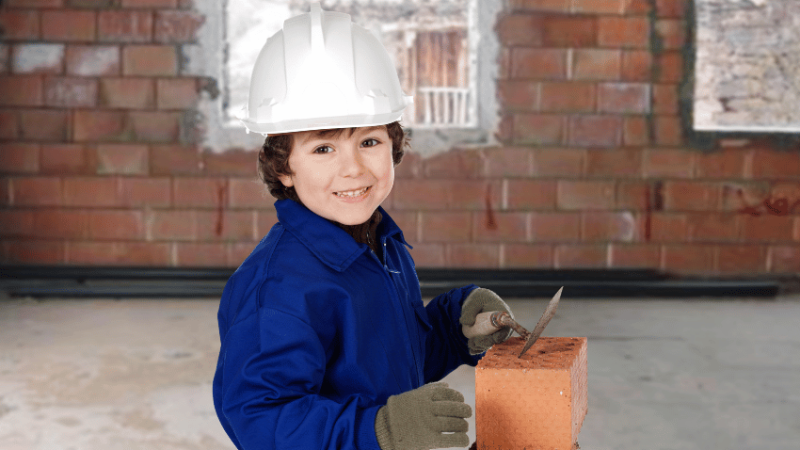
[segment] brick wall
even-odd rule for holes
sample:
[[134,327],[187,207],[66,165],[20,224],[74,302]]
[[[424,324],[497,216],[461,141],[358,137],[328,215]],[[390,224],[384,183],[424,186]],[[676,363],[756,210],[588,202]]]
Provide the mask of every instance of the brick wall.
[[[756,140],[720,139],[714,152],[692,149],[681,128],[679,88],[687,70],[682,52],[686,37],[685,1],[677,0],[510,0],[496,27],[502,47],[497,92],[503,113],[497,148],[457,149],[424,160],[412,152],[399,167],[394,191],[384,206],[403,228],[419,267],[549,268],[582,267],[649,267],[690,274],[723,275],[800,272],[800,202],[790,215],[781,213],[800,199],[800,153],[773,148]],[[205,81],[181,76],[180,46],[194,41],[202,21],[187,0],[4,0],[0,15],[3,38],[0,48],[0,247],[2,263],[93,264],[173,266],[237,266],[276,220],[272,199],[255,180],[255,149],[214,153],[201,149],[193,109]]]

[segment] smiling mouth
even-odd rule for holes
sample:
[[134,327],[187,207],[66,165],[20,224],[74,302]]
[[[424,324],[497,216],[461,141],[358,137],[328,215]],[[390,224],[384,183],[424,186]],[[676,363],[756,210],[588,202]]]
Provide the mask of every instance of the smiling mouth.
[[354,198],[363,195],[371,189],[371,185],[367,187],[356,190],[348,191],[334,192],[335,195],[341,198]]

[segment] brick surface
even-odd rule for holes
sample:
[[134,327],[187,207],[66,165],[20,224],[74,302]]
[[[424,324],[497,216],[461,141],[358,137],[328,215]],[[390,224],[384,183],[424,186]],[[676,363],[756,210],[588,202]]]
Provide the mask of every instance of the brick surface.
[[647,48],[649,44],[650,32],[650,23],[648,18],[640,16],[627,17],[601,16],[598,20],[598,43],[600,47],[621,48]]
[[686,34],[687,26],[685,20],[673,19],[660,19],[656,21],[655,28],[655,33],[658,37],[664,49],[673,50],[682,48],[687,45],[686,38]]
[[97,82],[95,79],[80,77],[46,77],[44,81],[44,101],[47,106],[75,108],[86,107],[94,107],[97,103],[98,91]]
[[219,152],[207,151],[203,153],[205,172],[210,175],[250,176],[257,176],[257,165],[258,157],[256,151],[233,150],[229,150],[221,153]]
[[101,264],[125,266],[168,266],[173,265],[171,254],[171,246],[163,243],[135,242],[68,242],[66,248],[66,262],[72,264]]
[[586,157],[586,151],[582,149],[575,149],[561,148],[535,150],[533,153],[533,170],[534,176],[541,177],[552,177],[559,176],[570,177],[581,176],[583,173],[583,168]]
[[646,50],[624,50],[622,54],[621,81],[651,81],[653,75],[654,60],[652,54]]
[[218,178],[199,178],[177,177],[173,179],[173,185],[174,205],[181,207],[201,207],[210,208],[223,207],[227,206],[227,192],[228,188],[226,179]]
[[255,240],[257,236],[256,231],[256,223],[257,217],[255,211],[197,211],[197,224],[198,240],[202,241],[209,240],[222,240],[238,242]]
[[143,215],[142,211],[122,210],[94,210],[88,213],[88,237],[92,240],[132,240],[130,241],[141,240],[144,236],[144,228]]
[[539,84],[534,82],[526,81],[514,81],[500,80],[497,84],[497,96],[504,109],[508,111],[536,111],[539,107]]
[[569,12],[572,0],[510,0],[509,5],[510,9],[516,11],[538,11],[561,12]]
[[499,245],[493,244],[466,244],[456,243],[454,244],[447,244],[446,249],[446,267],[499,268],[499,259],[500,249]]
[[656,116],[655,118],[654,139],[656,144],[671,146],[676,146],[682,144],[684,140],[680,116]]
[[770,246],[768,252],[768,263],[767,263],[771,273],[778,273],[795,274],[800,271],[800,246],[796,245],[776,245],[774,246]]
[[19,136],[19,119],[17,110],[13,109],[7,110],[0,110],[0,140],[16,140]]
[[566,48],[595,47],[598,41],[598,29],[597,18],[585,16],[549,15],[544,17],[543,21],[540,25],[542,29],[542,45],[551,48]]
[[424,160],[423,165],[423,173],[426,178],[476,178],[482,170],[484,162],[479,152],[459,149],[454,149],[447,152],[441,153]]
[[121,205],[125,207],[132,207],[136,208],[140,207],[159,208],[172,206],[171,179],[164,177],[155,178],[153,177],[124,177],[120,179],[119,193],[120,197],[119,200]]
[[614,115],[577,115],[571,117],[569,121],[568,139],[568,143],[573,146],[600,147],[616,147],[620,145],[622,141],[622,129],[623,121],[621,117]]
[[5,43],[0,43],[0,74],[8,74],[10,71],[10,46]]
[[395,167],[395,175],[396,179],[406,179],[417,178],[421,176],[422,168],[422,159],[420,155],[412,151],[406,151],[404,155],[403,159],[399,165]]
[[645,177],[663,177],[686,178],[691,178],[694,171],[694,154],[690,151],[671,149],[647,149],[644,151],[643,168]]
[[551,245],[531,244],[508,244],[503,246],[503,261],[501,261],[501,267],[506,268],[552,268],[554,265],[554,250]]
[[656,75],[657,73],[656,81],[668,83],[671,82],[677,83],[681,81],[683,76],[684,59],[680,51],[666,51],[655,57]]
[[132,78],[102,78],[100,81],[100,104],[107,107],[125,109],[153,109],[155,106],[155,81],[149,78]]
[[41,20],[42,28],[42,38],[45,40],[67,42],[74,42],[78,41],[89,42],[94,41],[96,36],[96,13],[93,11],[75,10],[46,10],[42,12]]
[[17,74],[60,74],[64,72],[65,46],[61,44],[30,43],[32,44],[20,44],[14,45],[11,49],[11,72]]
[[790,179],[796,179],[800,178],[800,153],[796,152],[785,152],[762,149],[758,149],[754,151],[752,162],[752,177],[757,178]]
[[146,10],[110,10],[108,11],[100,11],[98,17],[98,40],[108,42],[135,43],[146,43],[152,41],[153,31],[153,13]]
[[545,21],[544,16],[533,14],[509,14],[499,17],[497,23],[496,28],[498,40],[505,46],[525,46],[540,47],[543,43],[543,25]]
[[44,241],[26,241],[5,241],[5,261],[11,263],[51,264],[59,264],[64,262],[65,247],[62,242]]
[[425,244],[409,241],[409,243],[413,248],[409,251],[414,261],[417,268],[437,268],[446,267],[445,244]]
[[696,162],[695,169],[695,177],[700,178],[742,178],[744,174],[744,167],[747,151],[732,149],[726,149],[709,153],[698,153],[695,157]]
[[679,86],[675,84],[654,84],[652,87],[652,111],[657,114],[670,114],[675,115],[679,113],[680,104],[679,91]]
[[43,80],[41,76],[37,75],[26,75],[22,76],[16,75],[0,76],[0,105],[7,106],[39,106],[43,104]]
[[587,338],[545,337],[539,338],[522,358],[517,357],[525,344],[522,338],[514,337],[489,349],[476,368],[475,379],[475,411],[477,449],[482,450],[536,448],[549,449],[553,448],[568,449],[577,448],[577,438],[587,411],[588,393],[587,356]]
[[149,159],[150,163],[150,173],[154,175],[195,175],[203,172],[203,160],[202,155],[197,148],[192,146],[172,145],[152,145]]
[[650,130],[647,118],[643,116],[625,116],[623,124],[623,144],[626,146],[646,146],[652,142]]
[[40,19],[39,12],[34,10],[20,10],[4,9],[0,11],[0,30],[4,41],[27,40],[37,40],[40,36]]
[[642,240],[643,233],[642,224],[639,217],[627,211],[623,212],[586,212],[582,214],[581,231],[581,240],[584,242],[637,242]]
[[547,145],[559,144],[563,142],[566,132],[566,117],[554,114],[518,114],[513,117],[513,139],[515,143],[522,144]]
[[591,14],[621,14],[624,12],[626,0],[574,0],[572,6],[572,12],[576,13]]
[[614,243],[610,245],[610,267],[615,268],[660,268],[661,250],[660,245],[644,244],[632,244]]
[[567,73],[567,53],[566,49],[513,48],[511,51],[511,77],[516,78],[550,80],[561,80],[566,79]]
[[42,109],[32,109],[28,110],[21,110],[19,114],[20,118],[20,134],[22,139],[26,140],[46,142],[62,142],[67,140],[68,134],[68,113],[64,110]]
[[715,266],[715,249],[714,245],[694,244],[691,245],[665,245],[663,250],[664,270],[685,274],[689,273],[694,274],[712,271]]
[[118,184],[116,178],[108,177],[65,177],[63,181],[64,187],[64,205],[78,207],[115,207],[120,205],[118,193]]
[[654,11],[654,3],[650,0],[626,0],[626,4],[625,9],[626,14],[635,15],[648,14]]
[[532,173],[532,153],[530,149],[523,147],[504,147],[500,148],[492,148],[484,150],[485,160],[482,175],[488,177],[513,177],[517,176],[522,177],[530,176]]
[[622,54],[620,50],[600,49],[575,49],[572,54],[573,60],[571,64],[572,70],[572,79],[581,80],[619,80],[621,77],[621,66]]
[[163,240],[172,241],[191,241],[196,239],[197,232],[196,217],[195,211],[189,210],[155,210],[148,212],[145,219],[146,227],[146,233],[148,240],[152,240],[159,241]]
[[11,179],[11,189],[13,193],[13,205],[18,206],[58,206],[62,204],[62,180],[56,177],[21,177]]
[[[501,242],[506,243],[525,242],[529,240],[528,231],[530,218],[528,213],[520,212],[509,212],[488,211],[484,212],[473,212],[471,218],[474,241],[479,242]],[[428,231],[432,227],[427,227],[423,229]]]
[[58,8],[63,6],[65,0],[6,0],[4,3],[6,6],[18,8]]
[[650,85],[642,83],[601,83],[598,87],[598,109],[601,112],[614,113],[646,113],[650,111]]
[[73,139],[78,142],[109,142],[129,140],[132,136],[126,115],[122,112],[109,110],[77,110],[73,112]]
[[59,144],[45,144],[41,146],[40,153],[40,170],[42,174],[59,175],[88,175],[96,173],[96,155],[94,149],[80,144],[57,143]]
[[199,13],[192,11],[179,11],[157,11],[155,14],[155,26],[154,37],[156,42],[165,43],[188,43],[196,41],[196,36],[197,32],[206,19]]
[[66,58],[66,73],[70,75],[83,76],[109,76],[118,75],[121,69],[120,56],[120,48],[116,46],[100,45],[93,46],[85,45],[69,45],[66,49],[65,60]]
[[688,238],[688,226],[687,219],[685,214],[671,213],[653,213],[651,221],[651,241],[656,242],[685,242]]
[[557,187],[557,205],[558,209],[573,210],[606,209],[613,209],[615,201],[615,186],[613,182],[607,181],[579,181],[559,180]]
[[684,17],[687,6],[690,3],[686,0],[656,0],[656,13],[658,17],[667,18],[680,18]]
[[652,194],[652,189],[647,182],[636,180],[631,181],[616,181],[616,207],[620,209],[624,209],[645,210],[647,205],[647,197]]
[[18,173],[22,174],[29,173],[37,173],[40,167],[39,154],[39,145],[30,143],[0,143],[0,173]]
[[640,149],[620,148],[618,149],[588,149],[586,152],[586,175],[588,176],[620,178],[637,177],[641,175],[642,159],[642,153]]
[[227,264],[227,245],[223,243],[188,243],[180,242],[175,244],[177,258],[176,265],[183,267],[225,267]]
[[507,181],[507,208],[510,210],[518,210],[522,211],[533,210],[550,210],[555,209],[556,201],[556,181],[552,180],[538,180],[512,179]]
[[483,210],[500,208],[502,204],[502,184],[498,181],[474,180],[448,180],[446,187],[448,194],[448,208],[458,210]]
[[127,8],[150,8],[155,9],[162,8],[175,9],[178,5],[178,0],[121,0],[122,7]]
[[123,65],[122,73],[127,76],[176,76],[178,68],[177,55],[175,46],[163,45],[132,45],[123,47],[122,57]]
[[534,212],[531,218],[531,237],[533,242],[579,241],[580,237],[580,231],[581,217],[579,213],[543,212]]
[[192,78],[180,78],[176,79],[159,79],[157,82],[157,105],[158,109],[186,109],[195,106],[199,98],[196,79]]
[[703,212],[701,213],[689,213],[686,215],[687,221],[687,228],[689,239],[694,242],[731,242],[739,239],[741,234],[741,218],[734,214],[722,214]]
[[596,110],[596,84],[584,82],[543,82],[541,85],[541,95],[540,110],[546,112],[592,112]]
[[130,121],[134,137],[137,141],[147,142],[161,143],[177,142],[180,131],[180,116],[178,113],[162,112],[140,112],[136,111],[129,114]]
[[603,268],[607,266],[607,245],[594,245],[590,244],[584,245],[571,245],[565,244],[556,246],[554,259],[556,268]]
[[149,148],[145,145],[135,144],[106,144],[97,146],[97,173],[102,175],[109,174],[142,175],[147,175],[149,166],[148,159]]
[[447,209],[449,198],[447,190],[449,186],[445,180],[410,180],[396,179],[393,191],[394,195],[393,202],[393,208],[399,210],[438,210]]
[[266,185],[256,177],[248,178],[231,178],[229,181],[229,206],[232,208],[265,208],[270,207],[275,200],[269,193]]
[[789,215],[779,216],[769,214],[756,217],[751,215],[739,215],[742,225],[742,236],[744,241],[753,242],[778,242],[785,241],[789,242],[793,240],[794,217]]

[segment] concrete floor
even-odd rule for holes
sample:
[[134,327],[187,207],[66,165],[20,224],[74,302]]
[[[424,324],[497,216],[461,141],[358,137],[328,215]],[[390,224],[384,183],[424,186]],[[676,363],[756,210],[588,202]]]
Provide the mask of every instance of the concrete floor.
[[[655,300],[564,299],[545,336],[588,336],[589,411],[578,439],[583,450],[700,449],[800,449],[800,295],[772,300],[725,299]],[[215,416],[211,398],[211,383],[218,347],[215,300],[53,300],[9,299],[0,296],[0,450],[214,450],[233,449]],[[519,322],[532,328],[549,299],[507,299]],[[474,369],[464,366],[445,379],[474,405]],[[470,423],[470,439],[474,440],[474,418]]]

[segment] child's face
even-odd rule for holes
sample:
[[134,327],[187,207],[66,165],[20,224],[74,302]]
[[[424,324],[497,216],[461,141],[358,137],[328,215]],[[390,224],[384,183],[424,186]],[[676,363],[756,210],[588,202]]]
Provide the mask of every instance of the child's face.
[[294,187],[299,198],[305,206],[318,215],[345,225],[356,225],[366,222],[391,191],[394,180],[394,167],[392,155],[392,142],[384,126],[357,128],[351,136],[346,136],[350,130],[344,130],[336,137],[321,137],[318,131],[295,132],[293,145],[289,160],[289,167],[293,174],[280,176],[281,182],[288,187]]

